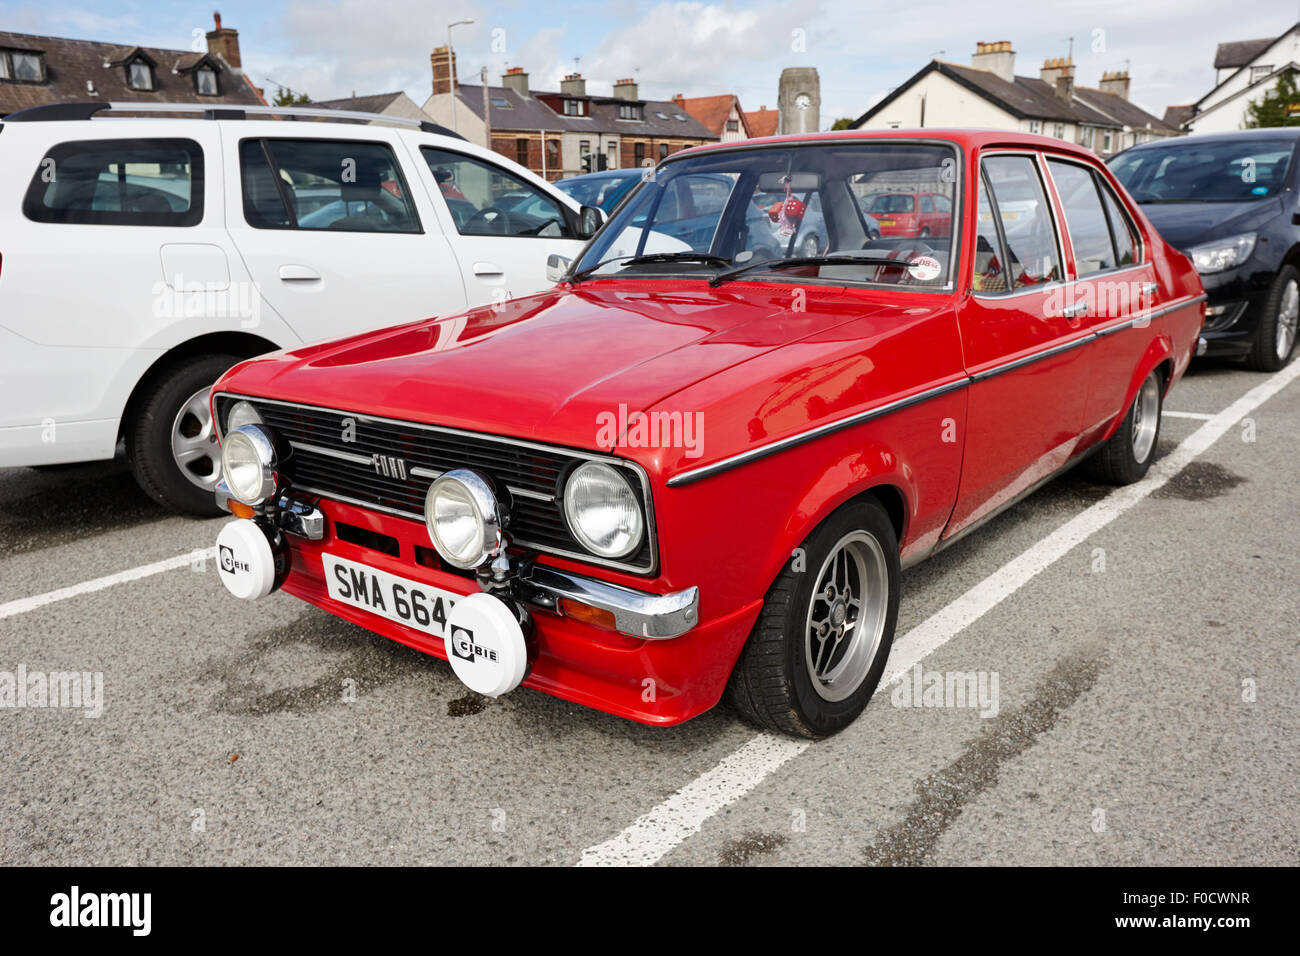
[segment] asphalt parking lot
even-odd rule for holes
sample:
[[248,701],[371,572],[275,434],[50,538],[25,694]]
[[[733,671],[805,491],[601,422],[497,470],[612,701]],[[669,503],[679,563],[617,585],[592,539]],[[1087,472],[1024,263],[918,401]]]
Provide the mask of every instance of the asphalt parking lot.
[[[0,710],[0,864],[549,864],[643,862],[718,864],[1293,864],[1300,846],[1300,613],[1296,552],[1300,507],[1300,362],[1274,377],[1211,362],[1197,364],[1168,398],[1157,463],[1144,483],[1113,492],[1067,474],[932,561],[907,571],[891,673],[900,675],[840,737],[812,745],[759,734],[723,708],[671,730],[644,727],[523,689],[493,702],[468,693],[445,665],[280,594],[248,606],[228,598],[210,561],[191,563],[191,552],[210,547],[220,524],[172,517],[143,498],[119,462],[49,471],[0,470],[0,670],[103,672],[103,715],[33,707]],[[931,674],[979,674],[991,694],[980,706],[917,706],[901,692]]]

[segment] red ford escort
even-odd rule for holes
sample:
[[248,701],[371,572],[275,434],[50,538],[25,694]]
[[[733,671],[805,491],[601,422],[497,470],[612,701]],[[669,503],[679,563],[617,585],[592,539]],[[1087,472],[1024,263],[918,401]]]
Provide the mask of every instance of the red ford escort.
[[[641,184],[574,263],[553,262],[558,286],[524,299],[254,359],[231,370],[212,390],[224,461],[218,500],[237,517],[219,532],[220,577],[233,594],[251,600],[281,589],[350,621],[447,661],[468,688],[496,697],[521,685],[648,724],[675,725],[715,706],[725,693],[744,716],[764,727],[816,739],[840,731],[861,712],[880,680],[895,632],[901,568],[930,556],[1077,462],[1104,483],[1136,482],[1155,458],[1163,398],[1197,351],[1206,298],[1192,265],[1164,242],[1094,154],[1055,139],[995,131],[929,129],[762,139],[687,150],[668,158]],[[875,195],[943,196],[951,221],[927,234],[874,236],[865,214]],[[787,197],[777,222],[756,224],[751,208],[775,194]],[[804,215],[820,218],[817,255],[795,246]]]

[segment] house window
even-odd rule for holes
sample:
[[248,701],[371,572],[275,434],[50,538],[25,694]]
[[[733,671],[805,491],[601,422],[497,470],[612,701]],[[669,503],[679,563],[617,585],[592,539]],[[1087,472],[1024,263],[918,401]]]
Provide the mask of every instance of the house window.
[[1103,153],[1111,153],[1113,144],[1112,133],[1109,129],[1103,132]]
[[642,166],[645,160],[645,142],[637,142],[634,146],[634,164],[638,167]]
[[524,138],[516,139],[516,162],[525,167],[529,166],[529,157],[528,140]]
[[1272,65],[1262,65],[1260,66],[1252,66],[1250,73],[1250,81],[1252,84],[1270,75],[1273,71]]
[[739,132],[739,124],[738,120],[728,120],[726,124],[726,130],[729,132]]
[[641,120],[641,108],[635,104],[619,104],[617,115],[619,119],[630,120]]
[[492,97],[490,101],[492,106],[499,109],[511,109],[512,107],[509,101],[504,97]]
[[219,92],[216,71],[208,66],[204,66],[195,71],[195,87],[198,94],[203,95],[216,96]]
[[1053,134],[1056,139],[1065,139],[1065,125],[1062,123],[1055,123]]
[[558,140],[553,139],[546,141],[546,145],[548,161],[548,168],[552,170],[557,170],[560,166],[560,144]]
[[1094,135],[1094,131],[1092,127],[1083,127],[1081,131],[1081,145],[1091,149],[1093,147]]
[[579,116],[583,115],[582,105],[581,101],[573,99],[566,99],[564,102],[564,111],[565,115],[574,116]]
[[1038,120],[1031,120],[1029,123],[1029,132],[1032,134],[1040,134],[1042,130],[1042,123]]
[[153,82],[152,69],[146,61],[138,59],[129,64],[127,68],[128,78],[128,86],[134,90],[148,91],[153,89]]
[[43,82],[45,78],[44,72],[43,55],[39,53],[22,51],[0,51],[0,78],[9,79],[26,82]]
[[667,143],[662,143],[659,148],[659,156],[660,160],[665,159],[669,154],[669,147]]

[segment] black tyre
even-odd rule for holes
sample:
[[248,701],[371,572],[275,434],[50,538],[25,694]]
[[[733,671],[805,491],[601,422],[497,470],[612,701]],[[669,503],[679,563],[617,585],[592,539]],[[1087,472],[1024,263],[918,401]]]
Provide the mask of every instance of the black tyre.
[[220,375],[242,359],[235,355],[211,354],[187,358],[155,375],[132,406],[126,426],[126,449],[136,481],[147,494],[171,509],[196,516],[213,516],[221,513],[215,504],[213,490],[220,475],[220,451],[206,402],[208,390]]
[[1118,429],[1083,465],[1085,474],[1094,481],[1116,485],[1132,484],[1145,476],[1155,458],[1161,419],[1163,378],[1159,370],[1153,370],[1143,383]]
[[1300,323],[1300,271],[1289,265],[1283,265],[1273,283],[1263,306],[1252,349],[1246,358],[1246,366],[1255,371],[1273,372],[1285,367],[1293,356],[1297,337],[1297,327]]
[[835,734],[850,724],[862,711],[881,680],[896,628],[900,586],[899,552],[896,534],[886,511],[871,497],[847,503],[822,523],[802,544],[802,561],[792,560],[777,578],[766,596],[764,607],[731,676],[727,697],[744,718],[758,726],[790,735],[815,739]]

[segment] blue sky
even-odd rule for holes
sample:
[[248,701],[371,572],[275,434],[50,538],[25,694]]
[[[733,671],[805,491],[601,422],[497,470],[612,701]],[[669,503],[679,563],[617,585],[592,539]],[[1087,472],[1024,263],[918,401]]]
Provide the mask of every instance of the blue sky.
[[157,0],[0,0],[0,29],[188,49],[194,36],[211,29],[213,9],[221,10],[224,24],[239,30],[244,67],[260,86],[286,85],[319,99],[405,89],[419,104],[430,92],[429,50],[445,42],[448,21],[471,16],[477,21],[454,32],[462,80],[469,81],[485,65],[494,84],[505,66],[524,66],[537,88],[554,88],[560,75],[577,67],[593,90],[607,90],[615,79],[635,75],[645,97],[736,92],[746,109],[775,105],[777,78],[785,66],[815,66],[821,77],[824,126],[840,116],[856,116],[933,57],[967,63],[977,41],[1010,39],[1016,49],[1018,74],[1035,76],[1044,58],[1065,55],[1072,35],[1079,84],[1095,85],[1102,71],[1129,66],[1135,102],[1160,116],[1168,104],[1194,101],[1212,87],[1214,46],[1221,41],[1277,35],[1293,23],[1282,4],[1227,4],[1220,0],[1047,0],[1025,7],[982,0],[888,0],[760,0],[756,2],[582,3],[505,0],[226,0],[200,4]]

